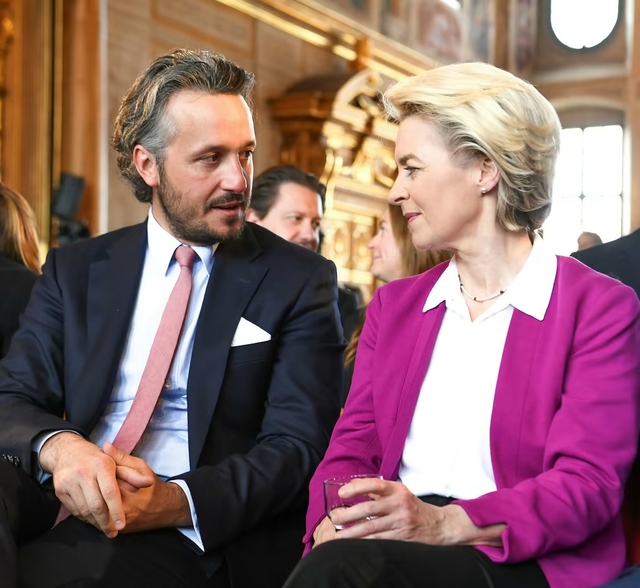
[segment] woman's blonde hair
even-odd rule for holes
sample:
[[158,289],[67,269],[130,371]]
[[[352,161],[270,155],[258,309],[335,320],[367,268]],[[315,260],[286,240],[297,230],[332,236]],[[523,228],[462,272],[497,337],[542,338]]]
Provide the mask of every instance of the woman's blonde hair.
[[439,67],[420,75],[407,78],[390,87],[385,94],[384,101],[387,113],[398,122],[412,116],[421,117],[438,129],[454,162],[462,166],[478,158],[489,157],[501,171],[497,194],[498,201],[497,219],[501,226],[510,231],[526,230],[530,232],[538,230],[549,215],[551,203],[551,191],[559,143],[561,126],[556,112],[549,102],[530,84],[505,71],[485,63],[465,63]]
[[40,274],[39,237],[34,212],[25,198],[0,182],[0,253],[13,260],[24,265]]

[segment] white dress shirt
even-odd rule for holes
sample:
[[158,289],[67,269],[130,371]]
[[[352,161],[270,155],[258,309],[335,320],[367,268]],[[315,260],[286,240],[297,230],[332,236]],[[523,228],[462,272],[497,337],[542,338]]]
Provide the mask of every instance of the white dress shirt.
[[403,453],[398,478],[417,496],[432,494],[461,499],[472,499],[496,490],[490,450],[490,425],[496,387],[505,343],[514,308],[542,322],[549,304],[557,272],[557,258],[540,238],[536,237],[529,258],[503,295],[496,299],[488,309],[473,321],[461,291],[455,259],[451,261],[428,295],[422,312],[430,311],[444,301],[446,308],[442,323],[422,386]]
[[[90,435],[90,440],[100,447],[107,441],[113,441],[130,409],[141,379],[163,312],[180,272],[179,265],[174,257],[174,252],[182,243],[162,228],[157,222],[150,211],[148,221],[148,242],[140,285],[131,324],[112,393],[103,415]],[[187,383],[196,328],[206,289],[213,266],[216,244],[212,247],[193,247],[196,254],[192,271],[192,288],[186,317],[168,378],[147,428],[132,454],[144,460],[161,480],[189,471],[188,421],[187,412]],[[186,482],[182,480],[174,480],[185,492],[190,505],[193,527],[178,528],[182,533],[204,550],[192,497]],[[43,435],[37,442],[35,450],[39,452],[44,442],[54,434]]]

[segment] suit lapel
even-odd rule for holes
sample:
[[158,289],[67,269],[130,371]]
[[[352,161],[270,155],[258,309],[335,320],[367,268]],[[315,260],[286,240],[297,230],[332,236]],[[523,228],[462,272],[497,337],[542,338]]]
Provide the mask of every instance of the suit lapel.
[[104,258],[93,262],[89,269],[89,279],[87,301],[87,351],[85,364],[78,381],[78,389],[82,396],[82,406],[76,408],[84,418],[80,421],[87,424],[87,430],[91,431],[103,412],[112,391],[119,364],[122,356],[136,301],[146,252],[147,238],[146,222],[132,228],[106,251]]
[[[402,388],[395,425],[381,465],[380,472],[385,479],[392,480],[397,479],[401,456],[409,431],[418,398],[444,316],[446,307],[444,302],[433,310],[423,314],[416,342],[409,363],[406,377]],[[398,365],[396,370],[401,371]]]
[[269,268],[258,257],[262,251],[248,224],[241,240],[221,244],[215,254],[213,270],[208,284],[198,322],[192,355],[187,388],[188,402],[188,424],[190,465],[193,469],[197,465],[220,393],[232,340],[241,317],[253,295]]

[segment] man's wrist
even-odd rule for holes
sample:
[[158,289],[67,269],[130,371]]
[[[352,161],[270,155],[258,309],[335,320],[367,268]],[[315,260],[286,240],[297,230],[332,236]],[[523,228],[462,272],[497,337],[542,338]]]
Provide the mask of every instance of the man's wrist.
[[166,512],[171,518],[167,526],[176,527],[193,527],[193,522],[191,512],[191,508],[187,497],[183,489],[180,485],[173,482],[164,482],[165,487],[167,508]]
[[62,431],[50,437],[43,445],[38,456],[39,464],[43,471],[50,474],[52,473],[65,447],[68,443],[79,442],[83,442],[86,440],[77,433],[69,431]]

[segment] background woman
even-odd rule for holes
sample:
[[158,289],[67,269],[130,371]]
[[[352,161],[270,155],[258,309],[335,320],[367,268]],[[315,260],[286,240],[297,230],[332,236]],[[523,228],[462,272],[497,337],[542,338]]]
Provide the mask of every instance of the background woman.
[[19,317],[26,307],[36,276],[40,271],[38,234],[34,214],[26,199],[0,182],[0,358],[4,357],[8,349],[11,338],[19,326]]
[[[553,107],[529,84],[486,63],[445,66],[402,81],[387,91],[388,111],[400,121],[395,154],[400,172],[388,200],[402,209],[417,249],[446,249],[455,253],[452,261],[414,278],[391,282],[375,292],[359,344],[353,383],[344,413],[337,424],[328,450],[311,483],[306,548],[316,547],[299,565],[285,587],[401,587],[588,588],[610,580],[625,567],[625,549],[620,513],[624,483],[637,449],[640,370],[637,296],[630,288],[571,259],[554,255],[536,234],[549,213],[554,168],[559,146],[560,125]],[[384,479],[356,479],[340,490],[342,498],[362,495],[372,499],[332,514],[333,523],[349,527],[337,533],[323,511],[323,479],[351,474],[380,474]]]
[[[433,250],[418,251],[414,246],[407,223],[399,207],[389,206],[384,212],[376,234],[370,242],[369,247],[372,253],[372,259],[371,272],[375,278],[385,283],[400,278],[414,276],[425,272],[442,262],[451,258],[451,253],[447,251]],[[345,353],[345,382],[342,403],[343,407],[351,384],[357,347],[362,330],[362,322],[352,335]]]

